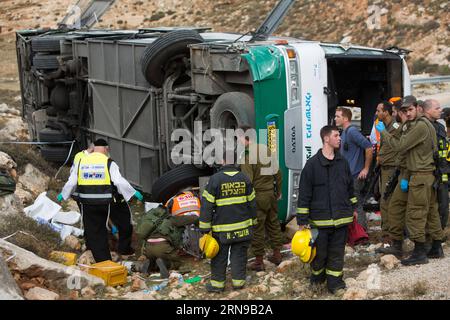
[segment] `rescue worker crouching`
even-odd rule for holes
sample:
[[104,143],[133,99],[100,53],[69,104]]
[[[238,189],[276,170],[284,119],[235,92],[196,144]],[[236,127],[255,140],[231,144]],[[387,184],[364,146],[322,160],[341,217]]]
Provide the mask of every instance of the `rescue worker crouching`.
[[111,204],[113,200],[113,184],[117,189],[127,202],[134,196],[142,202],[143,196],[128,183],[121,175],[117,164],[108,157],[109,151],[107,142],[103,139],[99,139],[94,142],[94,148],[93,152],[85,156],[79,161],[77,170],[72,170],[69,178],[58,197],[58,201],[67,200],[76,190],[81,207],[82,220],[84,227],[84,234],[86,241],[86,246],[91,250],[96,262],[100,262],[111,259],[108,242],[107,225],[110,214]]
[[144,255],[149,260],[150,270],[158,267],[163,278],[169,277],[168,269],[180,269],[182,262],[181,258],[178,254],[178,250],[182,248],[183,244],[183,233],[186,225],[198,224],[198,216],[195,214],[175,215],[171,215],[167,207],[162,205],[147,212],[138,224],[136,231],[138,242],[136,254],[139,256]]
[[174,216],[193,215],[200,216],[200,199],[191,191],[186,190],[179,193],[174,196],[167,201],[166,206],[170,212]]
[[310,226],[318,229],[318,235],[316,241],[316,256],[311,263],[311,285],[317,285],[326,282],[329,291],[334,294],[341,295],[346,286],[343,277],[344,257],[348,231],[348,225],[352,223],[354,218],[354,210],[357,202],[353,188],[353,179],[348,162],[335,150],[339,149],[340,139],[338,128],[334,126],[326,126],[321,129],[320,133],[323,143],[323,148],[319,150],[315,156],[308,160],[301,174],[299,187],[302,191],[299,195],[297,210],[297,221],[300,231]]
[[[219,242],[219,250],[217,254],[211,261],[211,281],[205,285],[208,292],[222,292],[225,287],[227,262],[230,251],[232,282],[233,289],[242,289],[246,283],[247,251],[250,245],[253,233],[253,227],[256,223],[256,212],[255,193],[248,177],[237,169],[234,165],[235,154],[234,150],[225,150],[222,160],[222,166],[220,171],[211,177],[203,192],[199,227],[202,233],[212,232],[212,236]],[[233,161],[226,162],[226,153],[233,156]]]

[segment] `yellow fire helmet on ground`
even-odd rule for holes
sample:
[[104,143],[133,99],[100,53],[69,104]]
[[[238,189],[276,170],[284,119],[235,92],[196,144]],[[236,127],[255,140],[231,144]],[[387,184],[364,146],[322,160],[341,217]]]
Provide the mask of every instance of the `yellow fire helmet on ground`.
[[318,233],[317,229],[310,230],[312,229],[305,228],[305,229],[297,231],[294,236],[291,243],[291,249],[293,253],[299,257],[302,262],[307,263],[311,263],[315,257],[316,253],[316,248],[314,247],[314,243],[317,238]]
[[217,254],[219,250],[219,245],[215,238],[209,233],[208,234],[204,234],[199,240],[199,246],[201,251],[205,254],[206,258],[210,259],[214,258]]

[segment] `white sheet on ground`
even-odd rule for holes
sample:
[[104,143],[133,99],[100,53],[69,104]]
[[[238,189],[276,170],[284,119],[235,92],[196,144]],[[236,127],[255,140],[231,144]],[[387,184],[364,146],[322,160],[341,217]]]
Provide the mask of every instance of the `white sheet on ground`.
[[70,211],[66,212],[60,211],[53,217],[52,222],[54,222],[69,225],[73,225],[79,222],[81,218],[81,214],[75,211]]
[[24,209],[25,214],[30,217],[34,218],[35,220],[39,219],[44,220],[48,222],[56,216],[56,214],[60,211],[61,207],[60,205],[54,202],[46,196],[46,192],[43,192],[38,196],[33,204],[25,208]]
[[75,211],[65,212],[61,211],[61,206],[50,199],[46,196],[46,192],[44,192],[39,195],[31,206],[25,208],[24,211],[26,215],[43,224],[47,224],[54,230],[60,234],[62,241],[68,236],[72,234],[75,236],[79,237],[83,236],[83,230],[72,226],[80,221],[81,217],[81,214]]

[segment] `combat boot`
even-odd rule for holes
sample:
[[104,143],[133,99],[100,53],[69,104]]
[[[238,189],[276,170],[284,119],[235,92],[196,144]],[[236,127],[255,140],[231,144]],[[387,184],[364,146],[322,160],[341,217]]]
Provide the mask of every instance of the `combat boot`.
[[428,252],[427,255],[428,258],[437,259],[442,258],[444,257],[444,253],[442,248],[441,241],[434,240],[431,248]]
[[391,254],[397,257],[397,258],[401,258],[403,254],[402,245],[403,247],[403,241],[401,240],[393,240],[393,244],[390,246],[385,248],[385,247],[378,248],[376,251],[376,253],[388,254]]
[[425,264],[428,263],[428,260],[424,246],[425,244],[421,242],[415,242],[415,246],[413,252],[409,258],[402,260],[401,259],[401,264],[405,265],[405,266],[421,264]]
[[265,269],[264,265],[263,256],[256,256],[255,259],[255,261],[249,265],[249,269],[255,271],[264,271]]
[[282,256],[280,250],[281,249],[274,249],[273,252],[273,254],[267,259],[271,262],[276,265],[279,265],[282,261]]
[[163,260],[164,259],[158,258],[156,259],[156,263],[159,269],[161,278],[164,279],[168,279],[170,274]]
[[137,261],[133,262],[131,269],[131,271],[136,272],[142,273],[146,275],[148,274],[148,272],[150,265],[150,260],[147,259],[143,261]]

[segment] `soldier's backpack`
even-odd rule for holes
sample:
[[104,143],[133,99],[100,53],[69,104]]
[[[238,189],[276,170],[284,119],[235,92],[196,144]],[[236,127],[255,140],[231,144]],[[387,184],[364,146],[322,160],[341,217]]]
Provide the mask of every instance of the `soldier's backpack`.
[[16,189],[16,183],[14,179],[7,173],[3,171],[0,171],[0,196],[4,196],[5,195],[14,193]]

